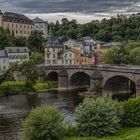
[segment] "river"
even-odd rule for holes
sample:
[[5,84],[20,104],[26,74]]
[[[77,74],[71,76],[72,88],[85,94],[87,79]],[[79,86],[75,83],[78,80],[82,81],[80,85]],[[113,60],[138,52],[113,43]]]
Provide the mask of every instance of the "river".
[[27,118],[26,117],[32,109],[38,106],[47,105],[53,106],[54,105],[58,107],[60,111],[64,114],[65,118],[65,121],[72,122],[74,122],[75,119],[74,114],[74,110],[81,100],[79,94],[78,96],[78,91],[64,92],[53,91],[49,92],[46,92],[40,93],[33,95],[19,95],[4,97],[0,97],[0,140],[23,140],[22,129],[21,124],[23,119]]

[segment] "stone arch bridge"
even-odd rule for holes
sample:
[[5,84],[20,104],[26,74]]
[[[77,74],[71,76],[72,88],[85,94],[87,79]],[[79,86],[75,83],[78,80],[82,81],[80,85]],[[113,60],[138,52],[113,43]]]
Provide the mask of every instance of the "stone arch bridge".
[[113,91],[122,90],[127,90],[131,88],[135,88],[136,95],[139,96],[140,96],[140,66],[121,66],[101,65],[97,65],[99,66],[91,65],[83,65],[75,66],[77,65],[73,65],[69,66],[51,66],[45,67],[43,66],[38,68],[39,72],[39,78],[42,79],[46,78],[49,80],[58,80],[58,87],[61,88],[68,88],[87,87],[94,87],[97,82],[101,82],[102,87],[108,90],[115,90]]

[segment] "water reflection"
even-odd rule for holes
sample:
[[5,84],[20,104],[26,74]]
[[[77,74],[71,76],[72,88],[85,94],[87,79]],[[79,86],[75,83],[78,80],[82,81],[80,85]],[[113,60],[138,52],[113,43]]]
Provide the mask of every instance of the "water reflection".
[[64,114],[65,118],[65,121],[68,121],[73,122],[75,118],[74,117],[74,109],[79,103],[81,99],[80,98],[78,94],[78,91],[68,92],[60,92],[54,91],[52,92],[42,93],[31,95],[21,95],[5,97],[0,97],[0,140],[22,140],[21,122],[28,114],[34,107],[45,105],[54,105],[58,107]]

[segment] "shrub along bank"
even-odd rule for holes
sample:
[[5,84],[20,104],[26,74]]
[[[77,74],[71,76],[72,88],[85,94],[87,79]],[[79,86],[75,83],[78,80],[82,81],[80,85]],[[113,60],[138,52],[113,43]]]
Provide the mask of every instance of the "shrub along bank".
[[[140,140],[140,97],[132,98],[134,99],[129,99],[128,101],[120,103],[111,99],[110,97],[98,97],[96,98],[88,98],[83,101],[76,109],[76,124],[70,125],[66,124],[55,119],[54,118],[59,115],[55,115],[55,110],[56,108],[50,110],[52,110],[49,114],[51,113],[53,114],[48,117],[48,111],[51,108],[47,106],[42,108],[42,107],[38,108],[37,114],[35,109],[32,114],[23,122],[24,134],[25,140],[55,140],[52,136],[53,135],[48,135],[48,133],[53,134],[53,133],[58,135],[55,139],[57,139],[62,140],[62,136],[64,140]],[[57,126],[61,126],[61,130],[57,129],[54,129],[58,127],[54,127]],[[40,110],[44,110],[42,111],[40,113]],[[127,116],[127,121],[126,119]],[[34,130],[36,131],[31,131]]]
[[33,88],[29,88],[25,85],[25,81],[6,81],[8,82],[3,82],[0,86],[0,94],[3,95],[12,95],[31,92],[45,91],[53,88],[57,88],[57,82],[52,81],[48,81],[42,82],[39,81],[35,84],[34,84]]

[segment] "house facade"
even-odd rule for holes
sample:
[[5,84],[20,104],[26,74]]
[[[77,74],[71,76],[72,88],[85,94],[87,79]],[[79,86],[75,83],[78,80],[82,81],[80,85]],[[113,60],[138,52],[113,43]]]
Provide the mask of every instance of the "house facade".
[[15,35],[15,37],[23,36],[24,37],[28,37],[32,34],[30,33],[35,30],[34,22],[30,19],[24,15],[15,13],[8,12],[2,13],[0,10],[0,27],[3,27],[5,29],[9,29],[11,33]]
[[47,37],[48,35],[48,22],[47,21],[43,21],[43,20],[37,17],[34,19],[33,20],[33,21],[35,25],[35,30],[42,32],[43,32],[44,36]]
[[0,74],[4,71],[8,69],[9,67],[9,59],[7,55],[5,50],[0,50]]
[[17,63],[21,64],[22,62],[30,60],[29,59],[29,49],[26,47],[5,47],[5,50],[9,59],[9,65],[11,65]]

